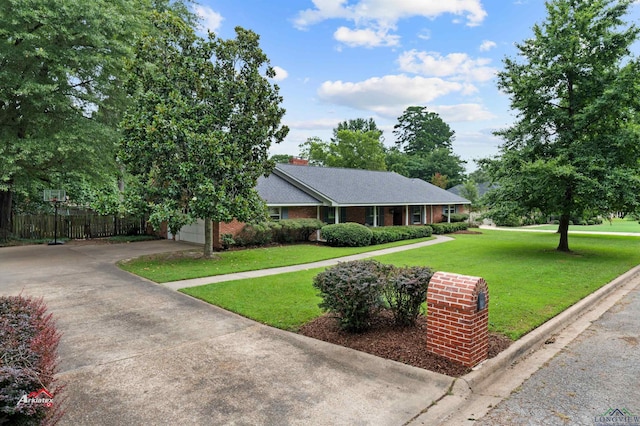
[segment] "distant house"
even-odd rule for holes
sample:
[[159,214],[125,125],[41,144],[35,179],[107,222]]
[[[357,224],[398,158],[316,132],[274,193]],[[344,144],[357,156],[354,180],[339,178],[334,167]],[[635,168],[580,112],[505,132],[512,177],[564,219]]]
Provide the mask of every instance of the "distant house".
[[[470,202],[464,198],[419,179],[413,179],[391,172],[309,166],[297,159],[297,164],[277,164],[271,176],[259,178],[256,189],[267,205],[271,219],[317,218],[328,224],[354,222],[370,226],[413,225],[447,222],[450,214],[465,212]],[[204,243],[203,222],[182,228],[175,236],[177,240]],[[237,234],[245,224],[235,221],[230,223],[214,224],[214,241],[218,242],[221,234]]]
[[[488,182],[477,183],[476,185],[478,193],[478,198],[480,198],[486,194],[491,189],[495,188],[495,185],[493,185]],[[461,191],[464,187],[464,184],[460,184],[446,190],[456,195],[460,195]]]

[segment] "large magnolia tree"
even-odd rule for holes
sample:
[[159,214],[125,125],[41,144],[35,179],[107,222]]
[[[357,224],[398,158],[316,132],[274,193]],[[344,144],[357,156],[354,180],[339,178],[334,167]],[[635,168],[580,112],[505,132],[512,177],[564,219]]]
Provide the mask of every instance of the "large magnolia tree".
[[133,101],[122,124],[124,135],[119,155],[129,172],[141,181],[151,212],[150,221],[157,226],[166,221],[174,234],[185,225],[202,218],[205,223],[204,256],[210,256],[212,251],[211,222],[238,220],[247,221],[264,216],[264,205],[254,190],[258,177],[270,173],[274,163],[267,158],[270,144],[280,142],[289,130],[279,124],[285,111],[280,106],[282,99],[269,79],[276,76],[266,56],[259,46],[259,36],[238,26],[235,39],[222,40],[209,33],[207,40],[197,36],[192,26],[170,12],[154,16],[157,32],[141,40],[135,48],[135,56],[130,66],[131,78],[128,85]]
[[570,217],[592,213],[606,214],[616,211],[635,211],[640,204],[640,141],[639,132],[640,68],[637,59],[630,55],[630,46],[637,40],[638,30],[635,25],[627,25],[623,19],[632,4],[632,0],[553,0],[546,3],[548,16],[542,24],[533,26],[533,37],[517,45],[519,57],[505,59],[503,71],[498,74],[498,87],[511,98],[511,106],[517,113],[517,121],[510,127],[496,133],[504,139],[499,157],[491,163],[489,172],[499,187],[488,197],[494,212],[507,209],[516,214],[526,214],[536,210],[548,215],[559,215],[559,251],[569,251],[568,232]]

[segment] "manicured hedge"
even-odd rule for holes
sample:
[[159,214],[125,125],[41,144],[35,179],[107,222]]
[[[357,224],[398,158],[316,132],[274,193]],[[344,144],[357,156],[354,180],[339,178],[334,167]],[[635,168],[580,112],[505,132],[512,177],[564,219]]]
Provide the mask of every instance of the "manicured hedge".
[[33,299],[20,296],[0,297],[0,424],[55,424],[63,414],[60,406],[62,386],[58,385],[54,378],[57,368],[57,348],[61,334],[56,330],[52,315],[46,313],[46,307],[42,299]]
[[433,229],[433,233],[437,235],[446,234],[468,229],[468,223],[464,222],[460,222],[456,223],[439,223],[428,225]]
[[372,235],[371,244],[374,245],[403,240],[414,239],[428,237],[432,236],[432,228],[429,226],[388,226],[386,227],[378,227],[370,228],[373,234]]
[[323,222],[315,219],[285,219],[277,221],[270,221],[253,224],[246,224],[240,232],[228,245],[249,246],[257,246],[272,243],[285,243],[304,242],[309,240],[309,237],[323,226]]
[[342,223],[340,224],[336,224],[326,225],[321,228],[321,238],[325,240],[328,245],[336,247],[361,247],[371,245],[372,233],[371,229],[363,225],[355,223]]
[[451,223],[455,223],[464,222],[468,221],[469,217],[469,215],[468,214],[460,213],[453,213],[452,215],[451,213],[449,219]]

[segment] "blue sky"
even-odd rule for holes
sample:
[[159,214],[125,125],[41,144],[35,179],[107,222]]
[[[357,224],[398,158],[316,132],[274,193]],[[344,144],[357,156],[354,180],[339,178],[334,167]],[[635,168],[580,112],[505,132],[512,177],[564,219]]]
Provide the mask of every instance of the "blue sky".
[[[513,120],[508,98],[496,88],[495,73],[502,68],[502,58],[516,55],[514,44],[532,36],[531,27],[545,19],[546,13],[543,0],[200,0],[195,10],[202,18],[202,25],[223,38],[233,38],[235,25],[250,29],[260,35],[261,45],[278,74],[276,78],[287,112],[283,122],[290,127],[290,134],[283,142],[272,147],[270,153],[298,155],[300,144],[310,137],[317,136],[328,142],[333,128],[340,122],[349,119],[373,117],[383,131],[386,145],[394,145],[393,127],[406,107],[413,105],[426,106],[441,116],[455,132],[454,152],[468,162],[467,170],[476,168],[472,160],[496,154],[501,141],[492,135],[492,131],[509,125]],[[637,22],[640,15],[636,5],[627,20]]]

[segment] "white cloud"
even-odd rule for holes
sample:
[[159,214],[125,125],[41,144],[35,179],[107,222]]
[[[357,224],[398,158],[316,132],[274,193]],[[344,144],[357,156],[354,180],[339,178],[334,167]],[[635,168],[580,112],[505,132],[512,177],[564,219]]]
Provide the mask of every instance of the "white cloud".
[[489,111],[481,104],[459,104],[455,105],[441,105],[428,108],[439,114],[445,122],[465,122],[487,120],[495,118],[497,117]]
[[207,6],[195,5],[194,10],[196,14],[201,20],[201,27],[214,33],[218,31],[224,18],[223,19],[222,15]]
[[480,51],[488,51],[496,47],[497,46],[495,42],[488,40],[483,40],[483,41],[479,47]]
[[455,80],[484,82],[492,79],[497,71],[495,68],[488,66],[492,60],[484,58],[473,59],[464,53],[453,53],[443,56],[436,52],[428,52],[413,50],[402,53],[398,59],[401,71],[428,76],[437,77],[449,77]]
[[288,72],[284,69],[278,66],[274,66],[273,69],[277,75],[272,79],[276,81],[281,81],[286,79],[288,76]]
[[427,29],[423,29],[418,33],[417,37],[423,40],[429,40],[431,37],[431,31]]
[[287,121],[284,123],[292,129],[303,130],[330,130],[334,128],[339,124],[340,120],[335,118],[325,118],[321,119],[312,120],[296,121]]
[[294,20],[294,25],[301,30],[319,22],[330,19],[346,19],[356,23],[371,22],[377,22],[381,27],[392,26],[400,19],[414,17],[422,17],[433,19],[445,14],[451,14],[465,17],[468,26],[477,26],[483,21],[487,14],[483,8],[480,0],[397,0],[393,1],[385,0],[360,0],[353,4],[349,4],[347,0],[313,0],[315,8],[307,9],[300,12]]
[[342,26],[334,33],[334,38],[338,41],[345,44],[350,47],[355,47],[360,46],[369,48],[383,46],[397,46],[399,43],[400,36],[388,34],[388,30],[383,29],[376,31],[373,29],[360,29],[352,30],[346,27]]
[[357,83],[337,81],[325,81],[318,90],[318,95],[321,100],[335,104],[362,110],[375,112],[383,116],[394,117],[408,105],[425,104],[445,95],[456,92],[463,92],[470,89],[465,85],[457,82],[450,82],[439,78],[409,77],[405,75],[389,75],[379,78],[372,78]]

